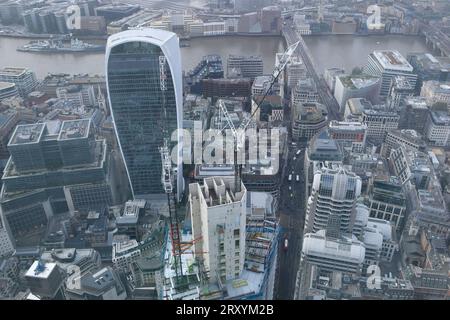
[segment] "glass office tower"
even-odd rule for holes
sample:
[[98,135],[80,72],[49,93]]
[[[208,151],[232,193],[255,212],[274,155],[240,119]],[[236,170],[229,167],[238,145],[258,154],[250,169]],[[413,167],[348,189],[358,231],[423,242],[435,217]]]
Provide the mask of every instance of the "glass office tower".
[[[159,149],[164,143],[164,134],[171,142],[171,135],[177,128],[182,129],[182,69],[178,37],[173,33],[165,31],[147,28],[131,30],[112,35],[108,40],[106,52],[106,78],[110,105],[116,134],[125,164],[133,196],[153,199],[162,197],[164,193],[161,181],[162,164]],[[180,197],[183,186],[181,160],[182,144],[181,129],[177,141],[172,141],[170,146],[174,147],[178,142],[178,158],[175,162],[178,168],[177,185],[177,192]]]

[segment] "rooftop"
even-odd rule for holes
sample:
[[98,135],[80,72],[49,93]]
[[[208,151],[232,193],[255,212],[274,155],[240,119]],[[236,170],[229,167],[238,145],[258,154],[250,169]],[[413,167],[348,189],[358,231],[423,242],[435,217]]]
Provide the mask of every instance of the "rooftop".
[[107,46],[107,50],[117,45],[130,41],[131,39],[135,39],[135,41],[140,41],[154,43],[155,45],[162,46],[168,41],[177,35],[173,33],[168,31],[150,28],[136,28],[129,30],[113,34],[108,39]]
[[399,117],[398,113],[389,108],[384,105],[373,105],[372,107],[364,109],[363,113],[369,115],[381,116],[388,117],[395,117],[399,118]]
[[367,100],[363,98],[350,98],[352,99],[348,99],[347,104],[351,114],[358,115],[362,114],[363,111],[367,108],[373,107],[372,106],[372,104]]
[[124,208],[123,215],[117,218],[116,222],[119,224],[135,224],[137,223],[139,218],[140,210],[144,208],[146,204],[146,200],[135,200],[131,201],[127,201]]
[[18,77],[24,74],[29,70],[25,68],[13,67],[6,67],[2,69],[0,69],[0,76],[17,77]]
[[414,109],[419,109],[426,110],[428,109],[428,105],[425,97],[409,97],[405,99],[405,103],[410,106]]
[[91,121],[91,119],[79,119],[81,120],[64,121],[62,125],[61,132],[60,130],[58,139],[61,140],[66,140],[82,138],[86,138],[89,134],[89,129]]
[[450,115],[446,112],[435,111],[431,111],[430,114],[435,125],[445,126],[449,126],[450,124]]
[[395,71],[413,72],[413,68],[405,58],[401,54],[401,53],[395,50],[377,50],[373,52],[373,55],[383,68]]
[[41,123],[37,123],[39,124],[19,125],[17,126],[8,144],[8,146],[28,144],[33,143],[37,143],[41,138],[45,129],[45,124]]
[[409,57],[414,56],[414,57],[421,66],[422,68],[426,70],[439,71],[446,72],[450,71],[450,58],[446,57],[434,57],[432,54],[428,53],[414,53],[409,55]]
[[28,277],[46,279],[50,276],[57,266],[56,263],[47,263],[39,261],[35,261],[25,274],[26,277]]
[[269,85],[270,85],[271,77],[272,76],[260,76],[256,77],[253,83],[253,87],[256,88],[263,88]]
[[359,131],[363,130],[364,132],[367,128],[367,125],[359,122],[349,122],[333,120],[329,122],[329,129],[332,130],[338,130],[355,131]]
[[342,161],[343,155],[340,147],[336,140],[332,139],[329,134],[328,129],[324,129],[315,136],[312,139],[309,144],[308,150],[309,158],[312,160]]
[[321,230],[316,233],[309,233],[304,236],[302,252],[306,255],[312,255],[327,256],[333,259],[340,260],[344,260],[355,263],[360,264],[364,261],[365,253],[365,245],[356,239],[347,237],[343,237],[340,239],[328,239],[325,235],[325,230]]
[[138,242],[137,241],[133,239],[134,240],[130,240],[113,243],[113,258],[116,254],[117,255],[125,254],[130,251],[137,250],[139,246]]
[[389,130],[388,134],[393,136],[398,137],[411,142],[420,146],[426,147],[426,143],[422,140],[422,135],[415,130],[411,129],[405,129],[397,130],[399,129]]
[[[241,181],[241,191],[237,193],[234,189],[234,177],[212,177],[210,178],[205,178],[201,187],[201,193],[206,202],[209,207],[213,207],[241,201],[246,191],[246,188]],[[198,192],[195,186],[199,184],[195,183],[190,185],[190,194],[195,197],[199,196]]]
[[406,77],[402,76],[398,76],[394,78],[395,87],[398,89],[403,90],[413,90],[415,87]]
[[339,76],[339,78],[344,86],[351,89],[359,89],[369,87],[373,85],[378,83],[380,80],[380,78],[373,77],[365,75],[341,75],[343,76]]
[[14,88],[15,86],[15,84],[10,82],[0,82],[0,91],[3,90],[9,90]]

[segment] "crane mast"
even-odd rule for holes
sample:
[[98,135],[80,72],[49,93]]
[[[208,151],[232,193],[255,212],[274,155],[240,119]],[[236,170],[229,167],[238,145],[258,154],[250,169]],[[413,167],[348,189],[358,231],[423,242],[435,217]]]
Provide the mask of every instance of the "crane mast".
[[162,172],[161,181],[164,191],[167,196],[169,214],[170,234],[172,245],[172,256],[173,254],[175,272],[177,282],[183,275],[181,256],[182,254],[179,221],[176,209],[176,198],[174,188],[174,180],[172,163],[168,139],[169,135],[167,125],[168,120],[167,116],[166,99],[167,84],[166,83],[167,78],[166,69],[166,59],[164,55],[160,55],[159,58],[160,84],[160,89],[162,93],[162,117],[161,125],[163,141],[163,145],[159,149],[161,156]]

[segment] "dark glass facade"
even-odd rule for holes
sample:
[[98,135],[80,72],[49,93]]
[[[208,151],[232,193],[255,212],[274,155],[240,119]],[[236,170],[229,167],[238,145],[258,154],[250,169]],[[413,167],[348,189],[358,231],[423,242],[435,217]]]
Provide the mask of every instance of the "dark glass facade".
[[107,66],[108,86],[112,112],[114,119],[118,138],[127,169],[134,197],[164,193],[161,182],[161,157],[159,149],[163,144],[165,131],[169,140],[173,130],[177,130],[177,118],[176,97],[170,68],[160,47],[151,43],[136,41],[130,41],[112,47],[108,59]]

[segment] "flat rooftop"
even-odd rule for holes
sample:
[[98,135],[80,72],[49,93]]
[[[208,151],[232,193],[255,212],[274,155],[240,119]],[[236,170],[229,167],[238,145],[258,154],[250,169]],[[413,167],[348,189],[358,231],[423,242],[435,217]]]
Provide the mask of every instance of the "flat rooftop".
[[0,91],[5,90],[9,90],[14,88],[15,86],[15,84],[11,82],[1,82],[0,80]]
[[412,107],[414,109],[420,109],[424,110],[428,109],[428,105],[425,97],[410,97],[405,99],[406,105],[408,105]]
[[377,50],[373,52],[373,55],[383,68],[391,70],[398,71],[412,72],[413,68],[403,55],[399,51],[393,50]]
[[89,129],[91,120],[89,119],[81,119],[79,120],[65,121],[63,122],[61,130],[59,134],[58,140],[64,140],[84,138],[88,137],[89,133]]
[[450,124],[450,114],[449,116],[448,112],[443,112],[432,111],[430,114],[432,118],[434,124],[442,126],[449,126]]
[[189,185],[189,192],[191,196],[195,198],[200,199],[200,197],[204,199],[208,207],[214,207],[224,205],[241,201],[246,191],[245,185],[241,182],[241,192],[236,192],[234,184],[234,176],[224,176],[222,177],[209,177],[203,179],[203,184],[193,183]]
[[386,134],[391,135],[392,135],[406,140],[412,142],[421,146],[426,146],[426,143],[422,140],[422,135],[415,130],[411,129],[404,129],[398,130],[400,129],[394,129],[396,130],[391,130]]
[[396,88],[406,90],[412,90],[414,89],[414,85],[404,76],[398,76],[394,78]]
[[117,254],[127,253],[127,252],[138,249],[139,245],[137,241],[133,239],[133,240],[124,241],[120,242],[117,242],[113,244],[113,256],[115,256]]
[[367,129],[367,125],[360,122],[355,122],[339,121],[333,120],[329,122],[329,129],[332,131],[337,131],[341,130],[346,131],[364,131]]
[[7,67],[0,69],[0,76],[10,76],[17,77],[22,75],[28,71],[29,70],[25,68],[13,67]]
[[8,144],[8,146],[28,144],[35,143],[39,142],[41,138],[45,128],[45,123],[39,123],[37,124],[21,125],[17,126]]
[[343,76],[339,76],[339,78],[342,84],[346,87],[352,89],[359,89],[369,87],[377,83],[381,80],[378,78],[366,75],[341,75]]
[[25,277],[39,278],[43,279],[47,279],[51,274],[56,267],[56,263],[41,263],[40,265],[39,261],[35,261],[25,274]]

